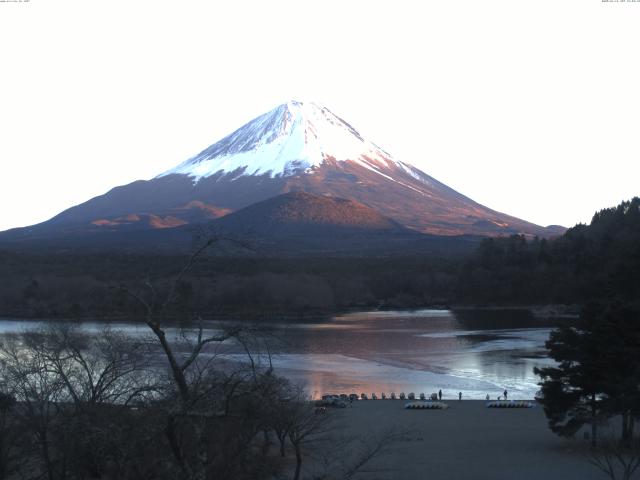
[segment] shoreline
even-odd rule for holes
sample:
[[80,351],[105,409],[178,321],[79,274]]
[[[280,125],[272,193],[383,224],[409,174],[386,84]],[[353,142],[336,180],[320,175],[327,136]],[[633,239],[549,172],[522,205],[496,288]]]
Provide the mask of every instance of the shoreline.
[[[350,314],[380,312],[392,312],[446,311],[484,311],[489,312],[530,311],[534,318],[562,318],[573,319],[578,318],[581,306],[576,304],[549,304],[509,305],[447,304],[438,304],[416,306],[364,305],[357,307],[333,310],[297,311],[277,311],[265,313],[249,312],[240,310],[236,312],[230,311],[215,314],[205,319],[205,322],[217,322],[234,321],[249,322],[296,321],[308,322],[321,321]],[[124,314],[109,316],[99,315],[78,317],[48,316],[34,316],[26,315],[22,312],[0,312],[0,321],[34,321],[85,322],[144,322],[141,318],[137,319]],[[179,318],[170,318],[166,322],[180,324]]]

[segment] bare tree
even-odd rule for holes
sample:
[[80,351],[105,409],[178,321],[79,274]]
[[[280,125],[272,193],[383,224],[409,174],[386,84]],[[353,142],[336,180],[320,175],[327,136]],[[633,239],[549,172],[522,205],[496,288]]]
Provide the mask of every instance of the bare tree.
[[23,346],[19,336],[6,336],[5,341],[0,346],[0,353],[2,357],[2,376],[8,392],[16,398],[17,404],[15,411],[16,421],[33,439],[33,449],[24,453],[41,462],[41,467],[49,480],[64,478],[65,470],[64,463],[53,447],[55,422],[60,414],[60,406],[65,397],[64,383],[56,376],[51,374],[46,360],[43,356],[31,351]]
[[314,480],[352,480],[358,478],[370,478],[372,475],[390,471],[384,467],[379,460],[389,453],[392,447],[412,433],[410,430],[391,428],[381,431],[366,438],[355,435],[342,435],[338,426],[334,432],[328,436],[321,437],[317,443],[320,447],[310,454],[314,461],[314,472],[308,477]]
[[388,452],[393,445],[404,438],[409,432],[392,428],[384,431],[367,439],[360,437],[352,437],[350,446],[346,450],[353,452],[351,462],[346,464],[341,476],[345,480],[350,480],[361,474],[370,474],[375,471],[380,471],[380,468],[376,469],[371,468],[371,464],[374,459],[379,458]]
[[22,437],[13,418],[13,411],[16,405],[15,398],[7,393],[0,393],[0,480],[9,479],[19,471],[22,465],[18,443]]
[[612,480],[630,480],[640,467],[640,439],[636,438],[621,441],[610,435],[600,439],[598,447],[592,448],[586,455],[587,461],[607,476]]
[[64,384],[67,394],[78,410],[102,404],[119,405],[127,405],[154,391],[156,385],[149,376],[148,350],[145,342],[135,340],[121,332],[107,327],[97,334],[93,335],[82,332],[76,324],[62,323],[55,323],[39,331],[22,334],[25,348],[41,357],[48,372],[58,377]]
[[296,463],[294,475],[294,480],[298,480],[300,477],[302,466],[304,447],[324,436],[333,428],[332,417],[330,414],[322,414],[318,413],[314,406],[306,397],[302,391],[297,391],[295,397],[291,399],[286,407],[288,412],[289,424],[287,427],[287,432],[289,440],[294,450],[295,454]]
[[26,445],[32,440],[37,449],[26,449],[23,454],[39,458],[49,479],[63,479],[72,474],[78,476],[86,472],[98,478],[106,469],[123,440],[117,433],[121,419],[129,414],[129,405],[135,400],[145,399],[155,388],[154,379],[148,374],[145,354],[139,349],[142,344],[108,328],[97,335],[87,335],[71,324],[53,324],[38,331],[6,337],[0,348],[3,380],[7,390],[18,400],[12,412],[14,422],[21,425],[27,437]]
[[[154,336],[169,367],[171,382],[175,395],[166,397],[167,414],[164,432],[176,463],[180,466],[183,476],[190,479],[205,479],[215,470],[220,475],[231,475],[232,458],[246,455],[257,433],[264,429],[263,410],[256,398],[263,395],[264,379],[259,361],[260,355],[254,356],[258,331],[236,324],[225,325],[213,330],[206,330],[202,317],[178,302],[180,286],[197,259],[213,244],[231,239],[215,236],[204,242],[191,256],[173,280],[162,288],[148,279],[137,289],[122,284],[118,289],[134,300],[143,313],[143,320]],[[250,367],[238,366],[229,374],[212,367],[217,355],[217,348],[232,339],[244,349]],[[181,337],[177,343],[169,338],[170,320],[179,318]],[[235,433],[216,437],[214,425],[225,425],[216,432],[222,432],[234,425]],[[243,462],[235,461],[235,467]],[[223,462],[222,450],[226,452]]]
[[167,337],[166,321],[169,311],[178,297],[178,289],[184,277],[193,266],[196,259],[218,240],[210,238],[191,255],[181,270],[171,282],[167,292],[163,294],[153,283],[149,278],[144,281],[144,288],[140,291],[135,291],[127,285],[120,285],[120,290],[130,297],[143,309],[144,315],[143,320],[156,338],[169,365],[171,373],[181,401],[183,409],[189,409],[193,392],[188,378],[189,370],[194,364],[206,346],[213,343],[221,343],[238,334],[239,328],[235,327],[210,334],[205,334],[204,323],[199,315],[190,320],[195,323],[195,340],[190,346],[190,350],[184,355],[177,354]]

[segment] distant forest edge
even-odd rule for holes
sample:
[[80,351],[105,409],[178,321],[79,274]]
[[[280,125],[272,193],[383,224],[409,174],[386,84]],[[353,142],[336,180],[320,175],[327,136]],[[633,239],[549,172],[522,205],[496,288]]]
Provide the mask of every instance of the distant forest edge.
[[[266,319],[286,314],[299,317],[327,314],[338,311],[367,308],[415,308],[446,305],[481,305],[490,306],[568,304],[581,305],[591,300],[604,299],[638,303],[640,291],[640,198],[636,197],[617,206],[597,212],[589,225],[578,224],[556,239],[527,239],[520,235],[484,239],[469,256],[441,257],[413,254],[405,257],[264,258],[205,255],[197,259],[193,267],[180,283],[178,309],[206,317],[227,316]],[[26,318],[116,318],[128,316],[132,310],[130,301],[117,286],[125,284],[142,290],[147,279],[158,285],[168,285],[187,260],[184,256],[159,256],[110,253],[97,254],[42,254],[0,250],[0,316]]]

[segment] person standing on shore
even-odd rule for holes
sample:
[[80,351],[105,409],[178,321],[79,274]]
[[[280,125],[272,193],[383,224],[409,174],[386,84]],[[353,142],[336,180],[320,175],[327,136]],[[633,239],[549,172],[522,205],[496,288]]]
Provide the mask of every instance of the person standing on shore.
[[459,401],[461,401],[462,397],[462,392],[460,392],[458,393]]
[[440,389],[438,393],[439,399],[441,402],[442,398],[442,390]]
[[503,393],[505,401],[506,400],[507,400],[508,393],[506,389],[505,389]]

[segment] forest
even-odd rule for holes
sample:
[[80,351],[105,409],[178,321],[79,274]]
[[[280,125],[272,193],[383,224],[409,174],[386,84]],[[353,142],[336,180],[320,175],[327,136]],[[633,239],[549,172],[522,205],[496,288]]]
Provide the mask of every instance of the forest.
[[[581,305],[590,299],[620,297],[631,300],[639,298],[640,288],[637,272],[640,267],[640,199],[636,198],[597,212],[589,225],[579,224],[554,239],[527,238],[521,235],[484,239],[472,253],[458,256],[410,255],[347,257],[284,258],[259,256],[251,252],[221,253],[214,243],[198,260],[178,286],[180,301],[206,316],[263,319],[286,316],[311,317],[342,311],[367,308],[412,308],[459,305],[485,306],[532,305]],[[61,252],[55,253],[0,251],[0,316],[23,318],[117,318],[131,313],[130,300],[123,297],[118,288],[123,283],[168,282],[185,262],[185,256],[128,254],[115,252],[99,254]]]
[[596,212],[589,225],[580,224],[570,229],[562,236],[551,240],[535,239],[528,241],[522,236],[484,240],[471,258],[462,265],[458,279],[458,292],[463,300],[484,303],[531,303],[535,304],[556,303],[583,303],[597,298],[636,300],[640,291],[638,272],[640,267],[640,198],[636,197],[617,206]]

